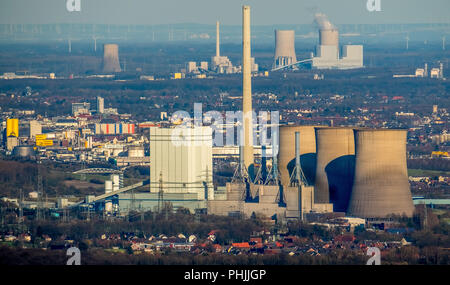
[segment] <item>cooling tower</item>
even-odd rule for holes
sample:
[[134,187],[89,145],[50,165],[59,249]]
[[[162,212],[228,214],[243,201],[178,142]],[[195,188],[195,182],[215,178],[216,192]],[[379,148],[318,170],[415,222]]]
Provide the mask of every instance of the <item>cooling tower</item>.
[[316,128],[316,142],[317,160],[315,182],[315,203],[333,203],[333,208],[335,212],[345,212],[347,209],[353,183],[354,173],[354,163],[355,157],[354,136],[352,128]]
[[334,29],[321,29],[319,30],[320,40],[320,45],[326,45],[339,46],[339,33],[337,29],[333,28]]
[[406,161],[406,130],[393,130],[384,129],[380,130],[355,130],[356,157],[355,166],[355,175],[353,188],[348,210],[348,215],[364,218],[375,218],[384,217],[390,214],[396,214],[400,215],[405,214],[410,217],[413,215],[414,208],[408,180]]
[[251,45],[250,38],[251,40],[250,29],[250,6],[246,6],[244,5],[242,9],[242,35],[243,57],[242,61],[243,89],[243,113],[244,117],[243,124],[244,135],[243,158],[243,162],[246,168],[248,168],[254,163],[253,142],[253,134],[252,111],[251,69]]
[[316,151],[315,126],[281,126],[279,130],[279,142],[280,146],[278,156],[278,168],[280,172],[280,179],[283,186],[287,187],[290,183],[290,178],[295,167],[295,133],[300,131],[300,154],[301,166],[306,178],[310,185],[314,183],[315,170],[316,166]]
[[117,44],[105,44],[104,47],[103,69],[104,72],[121,72],[121,68],[119,63],[118,46]]
[[275,54],[274,58],[273,67],[274,68],[285,66],[296,62],[295,43],[295,30],[275,30]]

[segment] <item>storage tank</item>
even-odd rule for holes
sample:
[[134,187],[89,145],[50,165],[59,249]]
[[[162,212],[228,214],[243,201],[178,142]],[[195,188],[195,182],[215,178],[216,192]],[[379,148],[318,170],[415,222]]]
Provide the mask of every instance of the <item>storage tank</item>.
[[295,48],[295,30],[275,30],[275,55],[274,57],[273,68],[275,68],[291,64],[297,61],[296,57]]
[[336,212],[345,212],[347,209],[353,183],[354,176],[355,150],[353,128],[316,128],[316,141],[317,159],[315,183],[315,203],[333,203],[333,210]]
[[301,166],[306,178],[310,184],[314,184],[315,171],[316,165],[316,151],[315,126],[280,126],[279,133],[279,142],[280,146],[278,156],[278,167],[280,174],[280,178],[282,185],[289,186],[290,178],[295,167],[295,133],[300,131],[300,150]]
[[406,142],[407,130],[379,129],[381,130],[355,130],[356,157],[355,166],[355,176],[351,198],[348,210],[348,215],[364,218],[376,218],[385,217],[390,214],[405,215],[409,217],[413,215],[414,208],[408,179],[406,159]]
[[15,146],[13,150],[13,155],[17,157],[30,157],[34,155],[34,150],[32,146]]

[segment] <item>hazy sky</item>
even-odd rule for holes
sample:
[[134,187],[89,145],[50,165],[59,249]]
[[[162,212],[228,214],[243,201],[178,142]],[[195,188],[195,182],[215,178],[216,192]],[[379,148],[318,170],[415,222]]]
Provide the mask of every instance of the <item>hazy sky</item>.
[[314,12],[322,12],[328,15],[331,21],[336,24],[369,23],[450,23],[450,0],[380,0],[382,12],[369,12],[366,8],[367,0],[219,0],[81,0],[81,12],[67,12],[66,7],[66,0],[0,0],[0,23],[37,23],[81,23],[114,24],[154,24],[191,23],[212,24],[218,19],[224,24],[241,25],[241,7],[244,3],[252,7],[252,24],[257,25],[292,24],[311,24]]

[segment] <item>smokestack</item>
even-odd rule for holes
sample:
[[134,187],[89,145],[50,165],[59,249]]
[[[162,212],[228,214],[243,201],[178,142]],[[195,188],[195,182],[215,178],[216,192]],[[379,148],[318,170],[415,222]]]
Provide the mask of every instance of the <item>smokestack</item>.
[[355,130],[356,161],[355,162],[355,177],[350,201],[348,209],[348,215],[364,218],[376,218],[385,217],[391,214],[412,216],[414,210],[408,178],[406,162],[406,140],[407,130],[402,130],[382,129],[380,130]]
[[280,67],[291,64],[297,61],[295,51],[295,30],[275,30],[275,46],[276,44],[275,53],[273,68]]
[[118,46],[117,44],[105,44],[104,47],[103,69],[104,72],[121,72],[121,68],[119,63]]
[[300,132],[300,139],[301,147],[300,151],[301,159],[301,167],[308,182],[308,184],[314,184],[316,167],[316,147],[315,126],[280,126],[279,131],[279,141],[278,162],[281,184],[286,187],[290,186],[290,179],[293,174],[293,172],[295,165],[295,136],[296,132]]
[[220,55],[220,30],[219,28],[220,24],[218,20],[216,23],[216,57],[219,57]]
[[247,169],[254,163],[253,140],[252,108],[251,79],[251,47],[250,24],[250,6],[244,5],[242,9],[243,18],[242,19],[242,28],[243,50],[242,68],[243,80],[243,113],[244,147],[243,152],[244,164]]

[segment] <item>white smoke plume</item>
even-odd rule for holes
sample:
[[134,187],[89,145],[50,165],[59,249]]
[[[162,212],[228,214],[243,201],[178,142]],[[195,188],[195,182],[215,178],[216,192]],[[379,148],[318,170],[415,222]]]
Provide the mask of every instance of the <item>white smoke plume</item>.
[[330,22],[325,14],[321,13],[317,13],[315,14],[315,18],[314,20],[320,29],[325,29],[323,30],[330,29],[335,29],[335,26]]

